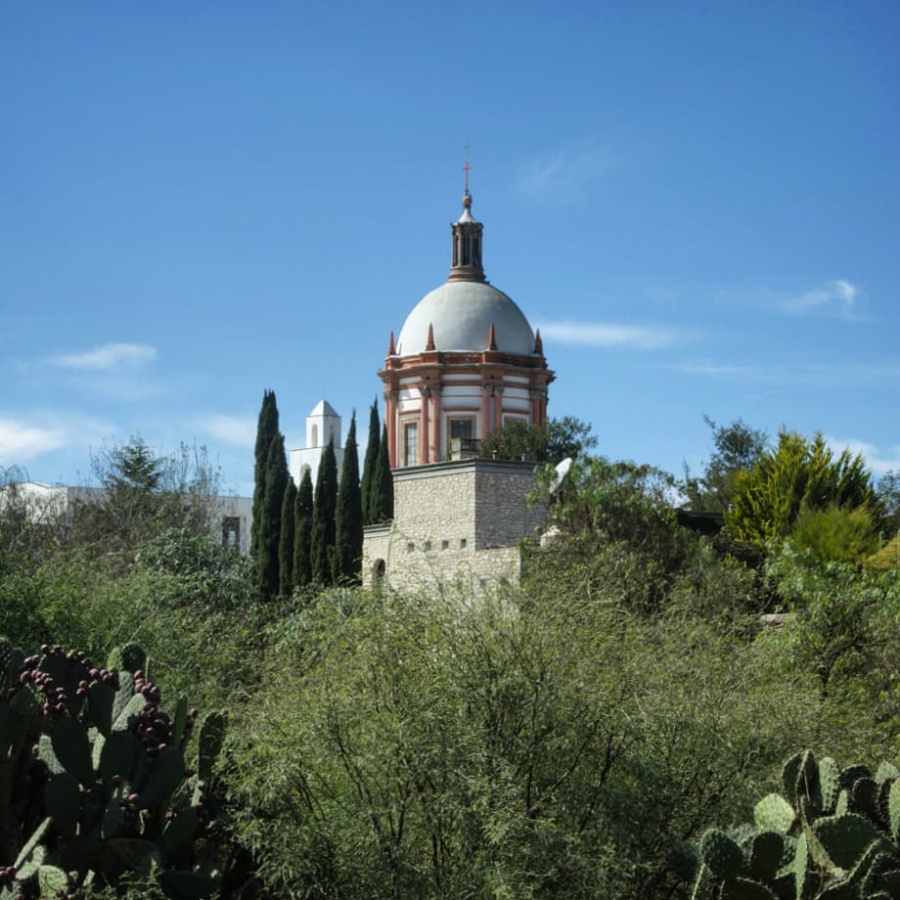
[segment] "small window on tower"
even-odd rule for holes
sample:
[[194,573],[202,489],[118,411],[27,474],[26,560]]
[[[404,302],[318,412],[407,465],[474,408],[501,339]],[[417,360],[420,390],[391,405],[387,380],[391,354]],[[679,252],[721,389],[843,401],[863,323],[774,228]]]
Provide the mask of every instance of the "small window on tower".
[[403,445],[404,452],[403,463],[404,466],[414,466],[418,464],[418,422],[408,422],[403,425],[403,434],[404,438]]
[[465,236],[463,239],[463,255],[462,266],[469,266],[471,263],[471,253],[470,249],[471,245],[471,240],[469,236]]
[[470,439],[474,438],[475,419],[471,418],[450,418],[449,423],[450,439]]

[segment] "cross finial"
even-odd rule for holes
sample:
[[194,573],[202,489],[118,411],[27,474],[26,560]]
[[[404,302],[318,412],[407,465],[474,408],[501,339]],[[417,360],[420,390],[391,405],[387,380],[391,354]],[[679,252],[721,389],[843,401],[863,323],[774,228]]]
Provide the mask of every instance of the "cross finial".
[[464,149],[466,153],[465,166],[461,169],[464,173],[464,193],[467,197],[469,194],[469,173],[471,168],[468,157],[470,146],[467,141],[464,145]]

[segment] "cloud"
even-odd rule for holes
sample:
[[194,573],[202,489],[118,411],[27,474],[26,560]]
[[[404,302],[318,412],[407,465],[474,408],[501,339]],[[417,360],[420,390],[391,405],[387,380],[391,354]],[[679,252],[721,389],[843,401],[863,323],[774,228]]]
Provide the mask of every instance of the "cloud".
[[158,354],[155,347],[144,344],[122,342],[102,345],[86,352],[49,357],[46,361],[58,367],[83,371],[105,371],[140,368],[148,363],[156,360]]
[[561,149],[534,157],[524,167],[519,177],[518,190],[527,197],[555,203],[567,203],[583,198],[590,184],[603,178],[616,164],[615,155],[608,149],[594,148],[580,151]]
[[203,429],[213,436],[225,442],[243,447],[251,447],[255,446],[257,423],[255,419],[247,417],[240,417],[215,414],[200,418],[199,424]]
[[681,336],[675,330],[658,326],[641,326],[604,323],[584,323],[563,321],[539,323],[542,338],[565,344],[612,348],[647,350],[658,350],[673,346],[681,341]]
[[26,419],[0,415],[0,466],[19,465],[42,455],[71,446],[85,446],[98,442],[114,431],[108,423],[83,417],[47,414]]
[[775,384],[779,385],[794,384],[817,387],[836,385],[844,387],[855,385],[882,384],[885,380],[900,378],[900,365],[891,364],[819,363],[764,363],[752,365],[722,364],[711,361],[690,362],[686,361],[672,366],[673,370],[689,375],[727,377],[764,384]]
[[836,280],[801,294],[784,300],[781,305],[785,312],[795,315],[805,315],[819,312],[846,318],[854,318],[855,307],[860,295],[860,288],[845,280]]
[[856,439],[843,440],[825,436],[825,441],[837,455],[847,449],[853,454],[860,454],[865,460],[867,466],[877,475],[882,475],[892,470],[900,472],[900,444],[884,450],[869,443]]
[[674,370],[693,375],[728,376],[740,376],[760,374],[765,370],[750,366],[709,363],[694,363],[689,362],[676,365]]

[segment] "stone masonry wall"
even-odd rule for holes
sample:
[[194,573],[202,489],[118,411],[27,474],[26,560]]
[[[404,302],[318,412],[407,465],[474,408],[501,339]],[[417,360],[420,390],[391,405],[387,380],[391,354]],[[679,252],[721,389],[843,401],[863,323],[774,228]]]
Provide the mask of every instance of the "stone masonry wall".
[[364,534],[363,583],[371,587],[379,560],[384,561],[385,581],[397,591],[463,591],[475,596],[503,583],[517,584],[521,577],[521,563],[518,540],[533,536],[546,519],[546,508],[529,508],[524,500],[533,483],[533,468],[528,465],[481,460],[469,460],[395,470],[395,520],[388,526],[370,526]]

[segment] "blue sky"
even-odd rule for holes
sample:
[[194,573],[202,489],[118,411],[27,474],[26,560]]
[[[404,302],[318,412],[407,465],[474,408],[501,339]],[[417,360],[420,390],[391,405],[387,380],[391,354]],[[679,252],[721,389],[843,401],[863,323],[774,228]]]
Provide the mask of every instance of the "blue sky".
[[900,7],[896,2],[527,2],[478,4],[242,2],[43,2],[0,4],[0,467],[23,466],[34,480],[79,484],[89,473],[91,451],[138,433],[162,453],[183,442],[207,445],[231,490],[250,491],[255,423],[264,388],[275,389],[288,446],[302,444],[304,417],[323,395],[347,418],[355,406],[364,429],[389,337],[421,297],[444,280],[449,263],[449,222],[459,216],[464,142],[471,143],[473,211],[485,225],[485,269],[543,331],[545,355],[558,375],[550,394],[551,415],[575,415],[593,424],[604,455],[652,463],[679,475],[684,460],[696,469],[712,448],[704,413],[723,424],[739,418],[774,435],[782,426],[862,450],[875,472],[900,468],[900,56],[896,52]]

